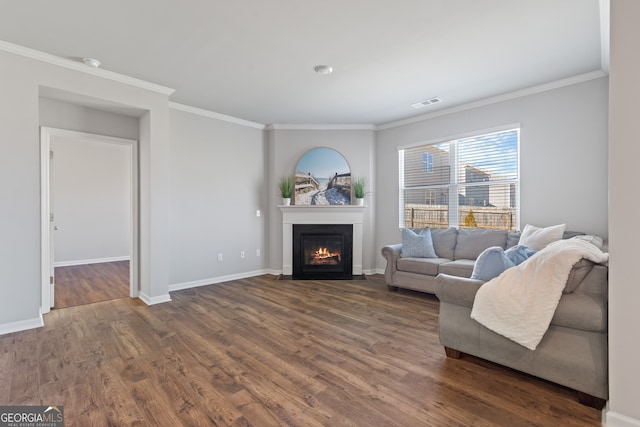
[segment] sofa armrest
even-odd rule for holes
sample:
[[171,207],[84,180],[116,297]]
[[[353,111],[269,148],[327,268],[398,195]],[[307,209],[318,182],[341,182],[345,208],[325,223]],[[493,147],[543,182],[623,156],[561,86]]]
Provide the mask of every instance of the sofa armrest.
[[397,261],[400,257],[401,250],[402,244],[385,245],[381,251],[382,256],[386,259],[387,262],[385,270],[385,281],[387,285],[393,285],[393,281],[392,276],[397,270]]
[[454,276],[445,274],[439,274],[435,280],[435,294],[441,302],[453,304],[468,307],[472,307],[474,302],[475,296],[478,290],[485,282],[481,280]]

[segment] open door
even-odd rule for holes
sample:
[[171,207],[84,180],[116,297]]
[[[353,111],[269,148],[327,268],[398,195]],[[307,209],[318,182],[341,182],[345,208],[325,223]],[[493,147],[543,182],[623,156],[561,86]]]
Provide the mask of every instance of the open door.
[[[54,210],[55,203],[52,184],[54,177],[55,153],[51,154],[52,148],[52,139],[61,138],[77,141],[85,141],[90,140],[94,142],[116,144],[127,147],[130,158],[130,191],[129,234],[130,238],[129,245],[129,293],[131,297],[137,297],[139,292],[139,231],[138,160],[137,156],[138,148],[138,141],[45,127],[41,127],[41,250],[41,310],[42,314],[48,313],[55,303],[55,279],[54,268],[55,236],[59,225]],[[66,170],[61,168],[58,172]]]

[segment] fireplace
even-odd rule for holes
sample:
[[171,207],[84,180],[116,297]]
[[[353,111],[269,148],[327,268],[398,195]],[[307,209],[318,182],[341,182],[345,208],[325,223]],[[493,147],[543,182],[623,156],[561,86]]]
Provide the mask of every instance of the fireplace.
[[320,206],[309,205],[301,206],[278,206],[282,213],[282,273],[283,277],[293,276],[293,265],[294,261],[293,250],[293,226],[321,224],[328,225],[347,225],[352,227],[351,273],[356,277],[363,275],[363,256],[364,214],[367,208],[366,206],[346,205]]
[[293,224],[292,250],[293,254],[293,279],[353,279],[352,263],[353,243],[353,224]]

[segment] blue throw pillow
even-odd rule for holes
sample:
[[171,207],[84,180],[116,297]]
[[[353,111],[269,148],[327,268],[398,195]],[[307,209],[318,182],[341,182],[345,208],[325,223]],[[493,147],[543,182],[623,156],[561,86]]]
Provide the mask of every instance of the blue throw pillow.
[[431,233],[428,228],[422,230],[419,234],[410,229],[406,228],[402,230],[402,240],[401,257],[426,258],[436,258],[437,256],[434,249]]
[[505,251],[506,256],[516,265],[518,265],[530,257],[538,251],[530,249],[526,246],[522,245],[515,245]]
[[485,249],[478,257],[475,263],[471,278],[486,281],[498,276],[504,271],[509,268],[516,265],[505,255],[505,251],[500,247],[495,246]]

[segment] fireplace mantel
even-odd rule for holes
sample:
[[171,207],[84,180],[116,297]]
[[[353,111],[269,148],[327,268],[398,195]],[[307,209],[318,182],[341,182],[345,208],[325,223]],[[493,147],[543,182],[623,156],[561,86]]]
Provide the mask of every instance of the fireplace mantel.
[[363,219],[367,206],[347,205],[316,206],[312,205],[295,206],[288,206],[282,205],[278,206],[282,212],[283,239],[283,275],[291,275],[293,270],[293,224],[353,224],[353,245],[352,268],[353,275],[362,275],[363,268],[362,263]]

